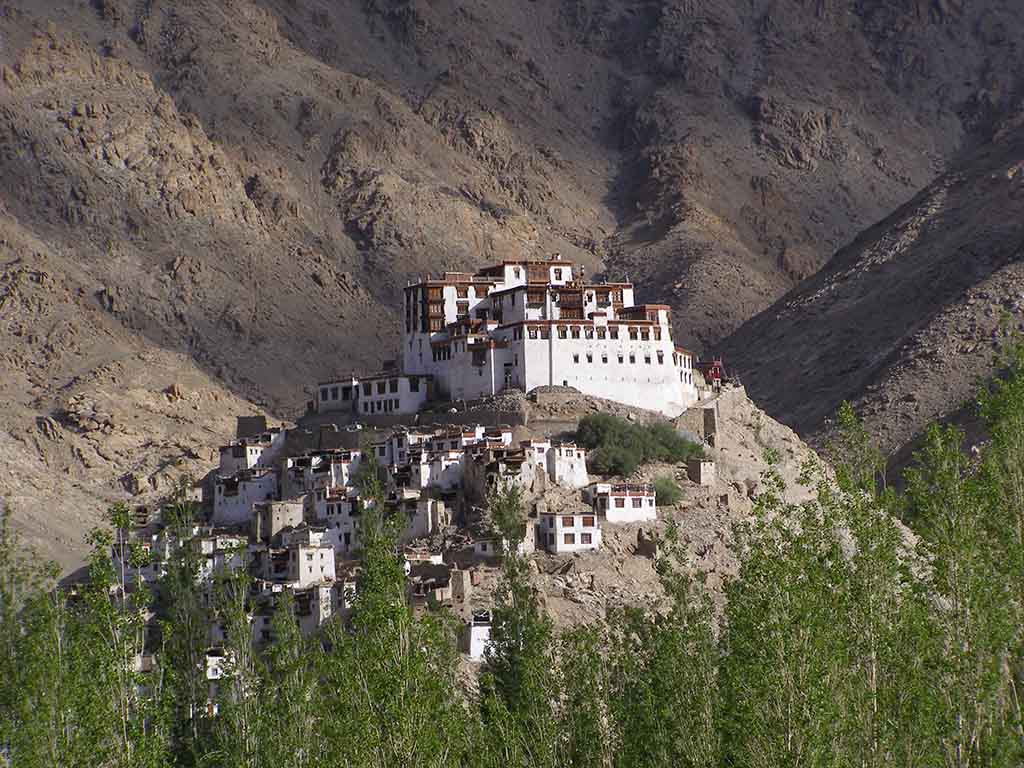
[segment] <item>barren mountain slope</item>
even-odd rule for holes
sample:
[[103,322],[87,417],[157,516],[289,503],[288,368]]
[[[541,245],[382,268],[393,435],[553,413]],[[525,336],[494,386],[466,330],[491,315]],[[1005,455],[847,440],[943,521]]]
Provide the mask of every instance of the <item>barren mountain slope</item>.
[[[279,415],[292,415],[305,399],[303,386],[338,369],[371,367],[394,354],[397,301],[407,276],[427,270],[470,268],[503,256],[560,252],[594,270],[638,280],[641,299],[671,301],[683,343],[713,343],[815,269],[828,253],[916,192],[1011,103],[1018,89],[1024,22],[1015,0],[850,0],[756,0],[744,6],[722,0],[568,0],[524,3],[440,0],[145,0],[0,0],[0,271],[7,275],[0,381],[9,446],[0,492],[41,520],[90,516],[111,498],[128,493],[119,478],[156,472],[137,463],[170,460],[203,434],[207,420],[228,419],[262,401]],[[35,437],[40,424],[59,421],[72,394],[111,399],[139,424],[134,442],[87,482]],[[172,411],[149,412],[141,404],[181,377],[221,402],[208,416],[179,400]],[[69,353],[60,334],[73,332],[84,356]],[[118,366],[113,386],[104,376],[108,366]],[[33,339],[53,349],[40,358]]]
[[1008,124],[990,145],[972,155],[955,170],[942,176],[896,213],[861,235],[817,274],[765,312],[751,319],[721,346],[726,356],[735,362],[752,397],[771,414],[817,443],[828,433],[828,419],[844,399],[851,402],[888,453],[900,452],[932,420],[967,415],[958,411],[992,369],[995,354],[1008,333],[1024,329],[1024,131],[1020,120]]
[[45,241],[72,250],[86,277],[115,297],[115,314],[156,343],[186,352],[240,391],[293,406],[301,402],[300,385],[337,367],[372,364],[393,351],[394,308],[406,276],[430,269],[471,266],[513,253],[561,252],[641,282],[643,297],[672,301],[684,342],[712,343],[815,269],[837,247],[920,189],[1015,92],[1024,53],[1016,43],[1024,26],[1012,0],[819,3],[759,0],[743,10],[731,3],[571,1],[549,3],[237,0],[66,3],[55,0],[21,0],[0,6],[2,200],[12,216]]

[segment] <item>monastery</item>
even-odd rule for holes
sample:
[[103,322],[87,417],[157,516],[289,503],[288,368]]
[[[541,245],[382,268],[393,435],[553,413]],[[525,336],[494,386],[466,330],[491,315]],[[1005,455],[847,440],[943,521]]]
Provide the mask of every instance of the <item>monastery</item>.
[[556,256],[545,259],[508,260],[475,273],[445,272],[440,279],[426,278],[405,288],[400,370],[367,377],[350,377],[317,385],[314,404],[316,411],[350,410],[355,416],[416,413],[429,399],[475,400],[515,389],[527,392],[541,386],[565,386],[592,395],[659,412],[668,417],[677,416],[698,400],[691,353],[673,344],[670,306],[657,304],[635,304],[632,283],[586,282],[571,263]]

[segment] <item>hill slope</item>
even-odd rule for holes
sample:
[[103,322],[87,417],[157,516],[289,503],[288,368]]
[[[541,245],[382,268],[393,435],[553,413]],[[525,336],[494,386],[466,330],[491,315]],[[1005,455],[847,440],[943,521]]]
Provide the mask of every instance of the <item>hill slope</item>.
[[[55,0],[0,0],[0,291],[6,312],[0,368],[6,438],[19,446],[0,482],[20,516],[90,518],[137,468],[137,451],[128,448],[80,484],[71,468],[35,442],[38,425],[60,420],[73,395],[101,392],[132,412],[131,381],[140,376],[148,399],[182,378],[220,400],[214,420],[252,411],[256,401],[285,416],[302,407],[304,385],[339,369],[371,367],[394,354],[397,297],[410,274],[471,267],[506,255],[559,251],[595,272],[637,280],[641,299],[671,302],[680,340],[699,349],[718,340],[818,268],[828,254],[918,191],[1011,105],[1019,91],[1024,23],[1014,1],[756,0],[741,9],[725,0],[563,0],[547,3],[279,0],[101,0],[72,4]],[[139,451],[189,463],[180,446],[209,439],[198,416],[180,436],[162,419],[139,410]],[[35,461],[52,490],[41,491],[17,468]],[[111,383],[105,370],[126,365]]]
[[971,155],[953,171],[943,175],[902,208],[843,248],[824,269],[763,313],[750,320],[721,345],[725,354],[741,366],[741,376],[752,396],[773,415],[818,443],[828,431],[827,421],[843,400],[850,400],[889,454],[901,452],[930,421],[968,416],[959,410],[991,370],[995,354],[1010,332],[1024,330],[1024,131],[1019,120],[1009,122],[989,145]]

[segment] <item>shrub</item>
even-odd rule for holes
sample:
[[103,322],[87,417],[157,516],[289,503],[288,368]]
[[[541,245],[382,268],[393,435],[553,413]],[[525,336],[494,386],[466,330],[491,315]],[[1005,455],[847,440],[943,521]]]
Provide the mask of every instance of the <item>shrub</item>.
[[656,498],[656,504],[659,506],[672,506],[682,498],[682,490],[671,476],[667,475],[659,476],[654,482]]
[[575,438],[577,443],[588,451],[588,467],[592,472],[609,475],[629,475],[641,464],[652,461],[679,463],[695,456],[703,456],[703,450],[700,446],[680,436],[669,422],[661,422],[649,425],[638,425],[606,413],[600,413],[585,417],[580,421]]

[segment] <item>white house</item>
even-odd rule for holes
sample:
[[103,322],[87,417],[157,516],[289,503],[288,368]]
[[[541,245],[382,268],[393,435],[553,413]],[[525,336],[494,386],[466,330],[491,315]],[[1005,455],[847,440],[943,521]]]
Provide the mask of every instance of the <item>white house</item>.
[[231,476],[216,478],[214,485],[213,524],[218,525],[240,525],[250,523],[252,508],[255,503],[275,499],[278,495],[278,481],[276,473],[266,468],[256,468],[241,471]]
[[431,376],[420,374],[408,374],[386,371],[373,375],[360,377],[357,407],[357,416],[369,416],[385,414],[398,415],[416,414],[431,397],[433,385]]
[[604,517],[610,523],[629,523],[655,520],[657,516],[655,491],[652,484],[642,483],[596,483],[585,491],[584,498],[591,503],[596,513]]
[[257,502],[253,505],[250,531],[254,540],[276,544],[284,530],[298,526],[304,521],[304,501],[300,500],[278,501],[274,500]]
[[314,546],[294,543],[288,549],[288,581],[298,588],[302,588],[325,582],[332,582],[336,579],[335,562],[335,553],[332,547],[320,544]]
[[318,413],[337,412],[355,413],[356,409],[356,402],[358,398],[359,379],[349,375],[318,383],[315,388],[314,401],[314,408]]
[[490,640],[492,621],[490,611],[474,611],[470,619],[464,626],[461,641],[462,650],[473,661],[479,661],[483,659],[487,649],[490,645]]
[[419,489],[436,488],[444,491],[455,490],[461,486],[463,477],[462,448],[440,451],[414,450],[410,456],[410,487]]
[[601,532],[596,515],[590,514],[567,514],[545,513],[540,515],[538,529],[541,543],[549,553],[559,554],[600,549],[601,544]]
[[327,450],[310,452],[300,456],[290,457],[285,460],[282,476],[282,497],[288,499],[294,498],[319,490],[342,487],[350,485],[362,459],[360,450]]
[[219,475],[230,476],[242,471],[262,467],[270,467],[278,458],[285,443],[286,433],[283,429],[274,428],[255,436],[238,439],[219,449]]
[[543,385],[573,386],[583,392],[658,411],[674,417],[698,400],[692,374],[692,356],[673,345],[671,309],[666,305],[634,305],[631,283],[590,283],[576,276],[573,265],[560,259],[523,259],[506,261],[473,274],[447,272],[439,279],[426,279],[405,288],[402,352],[405,375],[432,375],[439,394],[454,399],[476,399],[510,389],[530,390]]
[[589,482],[589,478],[586,465],[586,451],[571,442],[553,443],[545,454],[545,462],[550,480],[555,484],[570,488],[584,488]]

